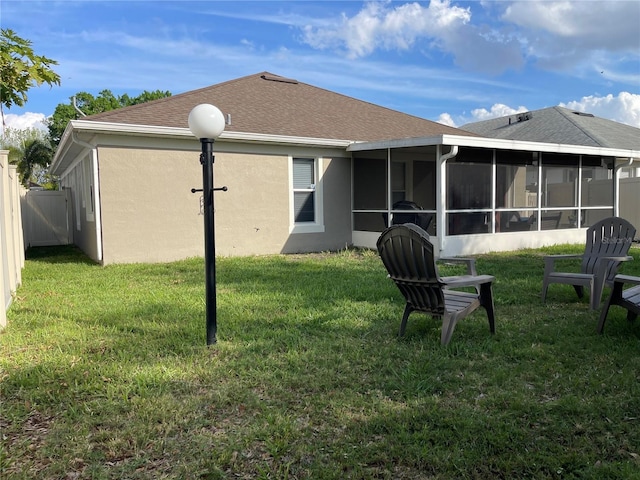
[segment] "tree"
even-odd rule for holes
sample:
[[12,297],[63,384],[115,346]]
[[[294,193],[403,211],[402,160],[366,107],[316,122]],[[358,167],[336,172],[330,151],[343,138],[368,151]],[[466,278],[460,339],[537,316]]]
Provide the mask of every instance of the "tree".
[[22,158],[17,169],[22,183],[26,188],[32,179],[35,170],[40,167],[39,172],[43,174],[50,164],[53,156],[53,150],[48,142],[38,139],[34,139],[27,142],[22,153]]
[[0,148],[5,149],[9,151],[9,163],[17,165],[17,170],[20,176],[21,183],[27,188],[31,181],[41,184],[45,183],[53,185],[55,183],[47,171],[49,165],[53,157],[53,149],[48,140],[46,132],[35,128],[25,129],[19,129],[5,128],[0,140]]
[[[69,98],[69,103],[65,104],[58,104],[53,114],[47,122],[48,129],[52,144],[57,146],[66,127],[69,121],[78,119],[85,115],[92,115],[121,108],[171,96],[170,91],[144,91],[139,95],[135,97],[131,97],[126,93],[120,96],[116,96],[109,90],[102,90],[95,98],[91,93],[83,92],[79,92],[74,96]],[[75,97],[75,107],[73,103]],[[82,111],[82,115],[78,110]]]
[[60,76],[51,69],[52,64],[57,66],[57,62],[44,56],[36,55],[31,47],[32,42],[20,37],[11,29],[0,29],[0,111],[3,127],[5,123],[3,106],[8,109],[13,105],[24,106],[27,100],[27,91],[34,87],[45,83],[51,86],[60,84]]

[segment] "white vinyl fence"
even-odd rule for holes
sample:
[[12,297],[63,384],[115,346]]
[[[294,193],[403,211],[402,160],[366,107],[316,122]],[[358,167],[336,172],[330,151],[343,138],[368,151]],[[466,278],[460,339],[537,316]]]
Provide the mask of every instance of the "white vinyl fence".
[[8,151],[0,149],[0,330],[6,326],[6,312],[10,305],[17,287],[21,284],[21,273],[24,266],[25,254],[20,197],[24,190],[18,180],[18,175],[16,167],[8,163]]
[[23,223],[26,248],[27,247],[67,245],[72,243],[72,229],[70,228],[72,219],[70,196],[70,190],[50,191],[29,190],[24,197],[23,208]]
[[636,227],[636,240],[640,240],[640,177],[632,177],[630,178],[624,178],[620,179],[619,192],[619,211],[620,217],[624,218]]

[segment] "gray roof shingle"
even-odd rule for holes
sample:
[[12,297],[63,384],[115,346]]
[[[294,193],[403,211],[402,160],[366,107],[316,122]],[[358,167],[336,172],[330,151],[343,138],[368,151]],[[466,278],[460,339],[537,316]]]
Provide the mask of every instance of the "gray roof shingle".
[[231,124],[225,127],[225,131],[303,137],[365,141],[437,136],[442,134],[476,136],[471,133],[340,94],[266,72],[262,72],[200,89],[146,103],[85,117],[83,120],[128,124],[187,128],[188,114],[194,106],[207,102],[218,107],[226,117],[230,114]]
[[599,147],[635,150],[640,150],[640,129],[634,127],[562,107],[557,106],[463,125],[461,129],[486,137],[513,140]]

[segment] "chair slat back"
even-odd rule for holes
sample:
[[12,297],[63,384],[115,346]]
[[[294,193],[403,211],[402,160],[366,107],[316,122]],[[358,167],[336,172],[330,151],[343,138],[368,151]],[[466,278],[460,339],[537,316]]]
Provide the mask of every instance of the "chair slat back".
[[[599,259],[605,256],[627,256],[637,229],[625,219],[618,217],[609,217],[596,223],[587,230],[585,252],[582,264],[582,272],[592,274]],[[609,263],[609,268],[606,278],[608,284],[616,274],[620,263],[614,261]]]
[[395,283],[407,301],[414,309],[438,315],[444,314],[444,303],[443,284],[438,275],[435,261],[433,244],[429,240],[428,234],[416,225],[410,224],[392,226],[384,231],[378,240],[377,246],[381,259],[391,278]]

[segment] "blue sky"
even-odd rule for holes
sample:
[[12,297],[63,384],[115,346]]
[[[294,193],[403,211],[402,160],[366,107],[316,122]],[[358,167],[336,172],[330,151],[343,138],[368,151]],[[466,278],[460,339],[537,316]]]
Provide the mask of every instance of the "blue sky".
[[640,1],[474,1],[434,0],[421,2],[301,1],[110,1],[2,0],[0,24],[32,42],[35,53],[55,59],[62,86],[32,88],[26,106],[5,111],[8,127],[21,128],[37,124],[77,92],[97,94],[104,89],[135,96],[145,90],[167,90],[176,94],[256,73],[267,71],[400,111],[454,126],[516,112],[560,105],[640,127]]

